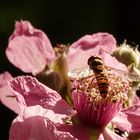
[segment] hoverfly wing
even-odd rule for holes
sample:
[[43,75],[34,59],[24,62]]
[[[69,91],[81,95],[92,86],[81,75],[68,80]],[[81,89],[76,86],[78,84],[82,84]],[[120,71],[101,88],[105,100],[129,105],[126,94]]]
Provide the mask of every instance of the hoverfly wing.
[[86,68],[73,70],[69,72],[68,71],[68,76],[72,81],[72,79],[75,80],[73,79],[77,80],[86,78],[91,77],[93,76],[93,72],[90,68],[89,70],[89,67],[84,67]]
[[140,75],[137,75],[139,74],[129,72],[115,68],[108,66],[106,66],[106,69],[112,73],[121,77],[130,81],[135,81],[140,82]]
[[129,79],[133,81],[140,82],[140,75],[132,73],[128,73],[128,75]]

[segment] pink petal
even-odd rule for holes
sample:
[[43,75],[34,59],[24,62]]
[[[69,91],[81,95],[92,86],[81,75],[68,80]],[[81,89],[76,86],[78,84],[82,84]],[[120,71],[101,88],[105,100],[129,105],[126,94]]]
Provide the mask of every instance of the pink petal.
[[18,120],[22,118],[20,118],[21,116],[25,119],[27,119],[33,116],[41,116],[45,118],[47,118],[55,123],[59,123],[62,124],[65,122],[62,120],[69,119],[68,116],[66,119],[66,115],[57,113],[56,114],[53,110],[49,109],[45,109],[40,106],[40,105],[36,105],[34,106],[30,106],[26,108],[20,113],[20,117],[16,119],[19,121],[21,120]]
[[102,134],[100,135],[98,140],[105,140]]
[[23,21],[19,22],[16,22],[15,29],[13,33],[9,39],[9,43],[7,48],[6,50],[6,54],[10,62],[23,71],[29,73],[33,73],[31,74],[35,75],[43,70],[46,64],[50,63],[55,57],[55,54],[51,44],[48,38],[44,32],[40,30],[33,27],[29,21]]
[[2,73],[4,74],[0,74],[0,101],[7,107],[13,111],[18,114],[20,111],[20,107],[19,109],[18,103],[15,97],[14,96],[14,95],[11,90],[7,82],[11,79],[12,79],[12,76],[7,72]]
[[77,41],[72,44],[69,48],[67,59],[68,61],[69,69],[71,70],[75,69],[79,69],[87,65],[87,61],[88,59],[91,55],[95,55],[97,56],[99,55],[101,50],[103,50],[110,53],[114,49],[116,48],[116,41],[113,36],[107,33],[99,33],[91,35],[86,35],[81,38]]
[[135,133],[140,132],[140,104],[136,104],[132,106],[122,110],[118,116],[111,122],[114,123],[116,127],[120,128],[121,130],[130,132]]
[[128,121],[127,116],[125,113],[120,112],[118,116],[112,120],[112,123],[118,128],[123,131],[129,131],[131,128],[131,123]]
[[140,98],[138,96],[134,94],[132,98],[132,105],[139,104],[140,104]]
[[57,92],[44,85],[38,81],[37,80],[37,79],[30,76],[19,76],[10,82],[10,85],[14,94],[17,96],[19,104],[20,104],[21,108],[23,108],[27,106],[39,105],[47,109],[51,109],[56,113],[64,114],[69,116],[69,115],[73,114],[73,110],[72,109],[61,97]]
[[[77,140],[68,132],[59,130],[56,128],[60,125],[53,122],[49,119],[48,118],[50,112],[49,111],[38,106],[32,106],[34,107],[29,107],[25,109],[25,111],[21,114],[14,120],[10,129],[10,136],[9,140],[32,140],[30,139],[37,140]],[[56,117],[56,114],[54,113],[55,114],[51,114],[51,117]],[[55,120],[56,122],[58,118],[55,118]]]
[[129,140],[126,138],[120,137],[120,136],[110,130],[111,129],[106,128],[103,132],[102,135],[103,133],[104,140]]
[[7,85],[7,81],[11,79],[12,79],[12,78],[11,74],[6,71],[4,73],[0,74],[0,88],[6,85]]
[[114,57],[113,57],[109,54],[104,51],[101,51],[100,55],[104,62],[106,66],[108,66],[112,68],[114,68],[114,71],[116,68],[116,71],[119,70],[126,72],[128,72],[128,68],[126,67],[127,66],[121,63]]

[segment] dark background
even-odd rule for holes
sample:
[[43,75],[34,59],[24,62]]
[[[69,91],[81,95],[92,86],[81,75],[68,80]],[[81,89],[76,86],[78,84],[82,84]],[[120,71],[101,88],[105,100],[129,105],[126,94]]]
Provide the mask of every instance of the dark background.
[[[55,0],[57,1],[49,0],[51,1],[45,0],[26,0],[22,1],[18,0],[10,1],[5,0],[0,3],[0,74],[6,70],[10,72],[14,76],[18,75],[23,74],[21,71],[16,68],[11,64],[10,64],[5,55],[5,49],[8,43],[8,39],[14,29],[14,25],[16,20],[29,20],[33,26],[42,30],[47,34],[53,45],[57,43],[65,43],[63,44],[71,43],[75,41],[81,37],[86,34],[92,34],[98,32],[107,32],[112,34],[116,39],[119,44],[123,42],[125,38],[129,43],[136,44],[140,44],[140,12],[140,5],[138,4],[138,0],[90,0],[92,1],[87,0],[83,1],[77,0]],[[11,122],[16,115],[12,112],[2,105],[0,105],[0,140],[8,140],[8,133]]]

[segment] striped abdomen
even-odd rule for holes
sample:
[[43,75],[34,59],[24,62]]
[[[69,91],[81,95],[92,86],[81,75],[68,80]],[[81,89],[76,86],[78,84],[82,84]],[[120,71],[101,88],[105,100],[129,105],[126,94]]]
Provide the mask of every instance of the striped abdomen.
[[88,59],[88,64],[89,66],[93,71],[95,75],[95,77],[97,81],[98,86],[101,96],[104,98],[107,96],[109,84],[108,79],[108,75],[107,75],[105,67],[101,58],[92,56]]

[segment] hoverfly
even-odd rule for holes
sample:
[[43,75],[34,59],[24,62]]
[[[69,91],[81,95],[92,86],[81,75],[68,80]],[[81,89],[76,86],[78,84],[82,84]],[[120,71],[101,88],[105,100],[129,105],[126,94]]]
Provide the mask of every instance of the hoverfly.
[[103,98],[105,98],[108,92],[109,85],[108,76],[107,72],[106,71],[105,66],[101,58],[93,56],[91,56],[88,60],[88,64],[91,70],[93,70],[97,83],[100,93]]

